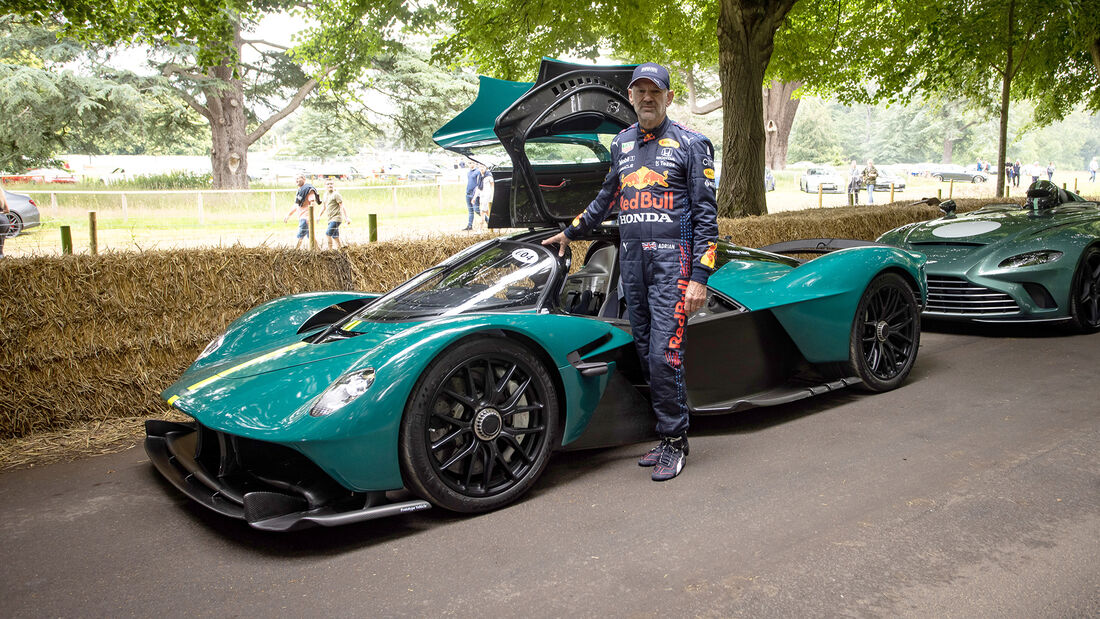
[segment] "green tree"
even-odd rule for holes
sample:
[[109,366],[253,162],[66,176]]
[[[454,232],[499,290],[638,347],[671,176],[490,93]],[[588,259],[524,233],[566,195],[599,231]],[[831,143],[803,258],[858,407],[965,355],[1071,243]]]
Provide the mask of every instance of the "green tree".
[[318,25],[304,32],[294,46],[264,39],[256,30],[264,15],[300,9],[294,0],[134,0],[123,3],[94,0],[48,0],[43,3],[9,0],[12,12],[42,18],[58,17],[74,33],[98,44],[115,44],[145,41],[151,45],[150,60],[162,78],[159,83],[172,89],[176,96],[206,120],[210,130],[211,158],[215,188],[247,188],[247,149],[296,108],[322,83],[337,92],[361,78],[379,52],[395,47],[404,28],[416,28],[429,22],[433,10],[394,0],[322,0],[309,4],[310,16]]
[[76,42],[57,35],[58,29],[29,24],[24,19],[9,15],[0,17],[0,154],[0,169],[15,171],[55,163],[55,155],[69,148],[81,148],[112,135],[121,134],[141,119],[147,103],[137,88],[97,76],[80,73],[68,67],[85,52]]

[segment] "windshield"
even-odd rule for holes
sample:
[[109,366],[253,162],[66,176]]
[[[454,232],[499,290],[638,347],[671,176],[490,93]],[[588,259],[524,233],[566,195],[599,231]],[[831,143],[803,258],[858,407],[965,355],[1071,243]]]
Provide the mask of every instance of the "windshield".
[[558,262],[553,253],[538,245],[512,241],[494,240],[478,246],[479,251],[465,251],[463,260],[459,261],[454,257],[414,278],[357,313],[356,318],[363,320],[396,321],[436,317],[483,311],[515,311],[537,309],[547,283],[552,281]]

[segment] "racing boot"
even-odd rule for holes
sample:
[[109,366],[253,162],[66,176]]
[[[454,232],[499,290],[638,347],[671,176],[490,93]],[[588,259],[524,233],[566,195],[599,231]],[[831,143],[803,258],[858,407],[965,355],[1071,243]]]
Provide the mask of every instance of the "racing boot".
[[686,435],[678,437],[666,437],[662,442],[663,448],[653,469],[651,476],[653,481],[666,481],[678,475],[683,470],[685,458],[688,452],[688,444]]
[[686,435],[681,437],[662,437],[661,441],[638,460],[638,465],[644,467],[649,467],[656,466],[659,462],[665,450],[666,443],[682,440],[682,444],[684,455],[687,455],[688,449],[687,439]]

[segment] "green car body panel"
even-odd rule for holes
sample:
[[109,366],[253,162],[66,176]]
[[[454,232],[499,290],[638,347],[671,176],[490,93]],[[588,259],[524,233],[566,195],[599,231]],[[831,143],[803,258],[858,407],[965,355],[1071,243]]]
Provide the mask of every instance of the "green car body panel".
[[[1100,244],[1100,205],[1079,199],[1040,211],[1014,204],[991,205],[972,212],[903,226],[882,235],[878,242],[923,253],[928,259],[926,269],[930,282],[930,300],[923,314],[929,317],[987,322],[1064,321],[1071,318],[1069,303],[1071,284],[1083,252],[1088,248]],[[1056,260],[1025,266],[1004,265],[1009,259],[1034,252],[1057,252],[1061,254]],[[958,281],[971,283],[971,296],[950,302],[948,295],[953,294],[947,287]],[[985,309],[978,304],[982,298],[991,300]]]

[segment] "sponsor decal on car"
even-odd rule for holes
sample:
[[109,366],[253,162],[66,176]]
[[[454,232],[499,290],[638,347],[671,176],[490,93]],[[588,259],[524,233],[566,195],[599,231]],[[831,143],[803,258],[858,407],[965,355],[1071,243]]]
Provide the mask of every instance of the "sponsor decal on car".
[[661,146],[675,148],[680,148],[680,143],[674,139],[668,138],[664,138],[658,141],[658,143]]
[[511,255],[514,259],[521,263],[528,265],[536,263],[538,260],[538,255],[533,250],[525,248],[521,248],[513,251]]

